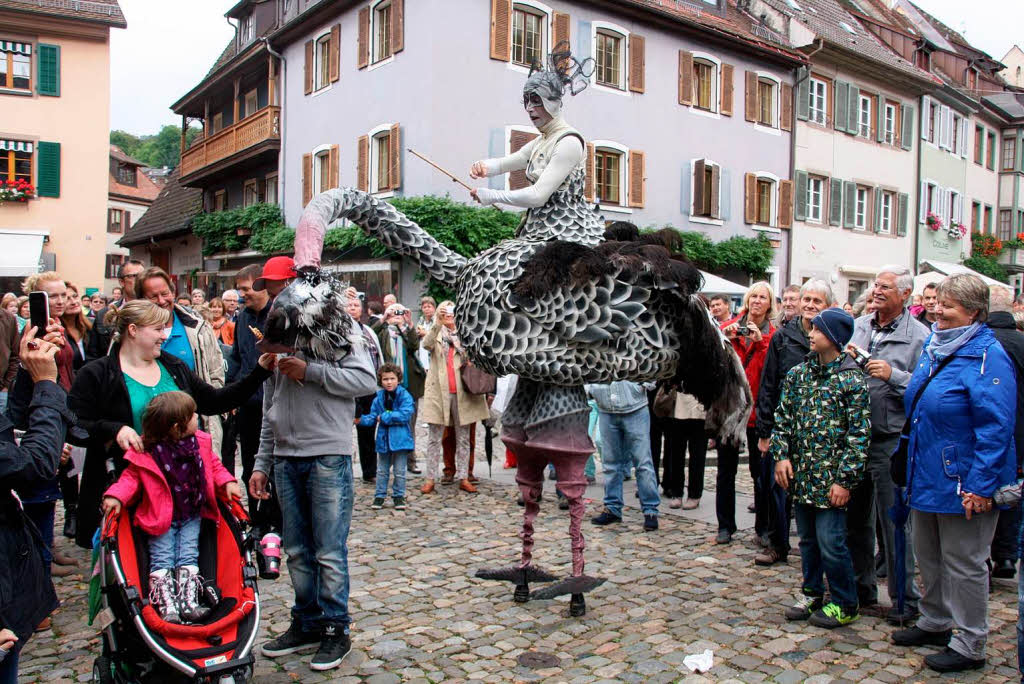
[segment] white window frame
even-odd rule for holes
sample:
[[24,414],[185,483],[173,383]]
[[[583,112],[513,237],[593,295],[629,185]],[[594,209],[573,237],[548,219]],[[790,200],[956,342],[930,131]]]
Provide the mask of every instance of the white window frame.
[[[242,206],[244,208],[260,203],[259,195],[260,185],[260,179],[252,178],[244,181],[243,185]],[[248,203],[248,198],[247,196],[251,188],[254,193],[255,199],[252,203]]]
[[[773,173],[762,171],[755,171],[754,175],[757,181],[766,180],[772,182],[772,190],[770,193],[770,220],[767,226],[756,222],[751,225],[752,229],[763,232],[781,234],[781,230],[777,227],[778,223],[778,197],[780,178]],[[756,192],[756,182],[755,184],[755,194]],[[755,220],[756,218],[756,209],[755,211]]]
[[622,39],[620,54],[620,70],[622,89],[608,86],[598,83],[596,65],[593,73],[590,78],[591,86],[597,91],[616,94],[622,96],[631,97],[632,93],[629,89],[629,76],[628,72],[629,58],[629,39],[630,33],[626,28],[609,22],[599,21],[593,21],[591,25],[591,52],[596,58],[597,50],[596,42],[598,33],[602,30],[619,34]]
[[[541,43],[542,60],[546,60],[547,55],[551,52],[552,46],[552,25],[553,9],[549,6],[536,0],[515,0],[512,4],[514,13],[516,5],[520,5],[532,9],[536,13],[544,15],[544,32]],[[510,23],[510,57],[506,68],[528,74],[530,68],[516,63],[512,60],[511,55],[512,26]]]
[[331,146],[330,144],[322,144],[312,149],[312,172],[311,185],[312,193],[314,197],[321,192],[321,185],[320,166],[318,162],[318,157],[325,155],[329,157]]
[[393,122],[381,124],[370,130],[367,134],[369,142],[368,159],[368,186],[370,191],[375,197],[382,198],[388,198],[396,196],[394,190],[379,190],[377,184],[377,172],[379,168],[380,161],[378,152],[377,139],[381,134],[390,134]]
[[[374,60],[377,48],[377,11],[379,6],[385,4],[390,5],[392,0],[378,0],[370,5],[370,25],[369,30],[370,34],[369,38],[370,42],[370,63],[367,67],[371,70],[390,63],[394,61],[395,57],[395,53],[393,49],[390,55],[384,59]],[[390,40],[394,40],[393,34]],[[392,12],[394,11],[392,6]]]
[[[329,28],[322,31],[315,36],[313,44],[313,95],[328,91],[332,86],[329,75],[330,43],[331,31]],[[319,49],[321,41],[326,38],[329,44],[325,58],[327,61],[327,75],[326,83],[319,84],[318,80],[321,69]]]
[[254,13],[252,12],[239,20],[239,33],[240,47],[246,46],[254,39]]
[[[278,206],[280,202],[279,191],[278,173],[274,173],[266,175],[263,180],[264,186],[264,203],[271,204]],[[271,201],[271,195],[273,195],[273,201]]]
[[720,95],[722,91],[721,82],[721,60],[708,53],[700,52],[692,52],[693,63],[702,62],[712,67],[712,75],[711,110],[697,106],[696,88],[698,87],[694,78],[694,91],[690,107],[691,112],[698,115],[716,119],[720,119],[721,105]]
[[[595,153],[601,148],[612,150],[621,154],[620,173],[619,183],[621,200],[620,205],[600,203],[600,210],[618,213],[630,214],[634,212],[629,206],[629,188],[628,184],[629,174],[629,148],[617,142],[606,140],[591,140]],[[597,178],[594,179],[595,197],[596,195]]]
[[[871,139],[871,121],[873,97],[860,94],[858,102],[858,136]],[[865,104],[868,110],[865,113]]]
[[760,117],[760,108],[758,108],[757,119],[751,123],[756,130],[773,135],[781,136],[782,132],[780,126],[781,86],[782,82],[779,76],[769,72],[759,71],[755,71],[758,87],[759,89],[761,80],[773,81],[772,92],[773,90],[772,120],[771,124],[762,124],[759,119]]
[[948,200],[944,208],[948,213],[945,227],[950,227],[955,222],[962,222],[962,195],[956,188],[946,188],[946,196]]
[[[805,221],[808,223],[819,224],[823,224],[823,214],[825,203],[825,196],[826,178],[809,174],[807,180],[807,207]],[[811,201],[814,195],[813,185],[815,182],[819,185],[818,194],[818,201],[816,205]]]
[[[252,88],[243,94],[243,106],[244,114],[242,118],[246,118],[254,114],[259,111],[259,107],[258,88]],[[249,111],[248,104],[250,100],[250,95],[254,104],[252,111]]]
[[894,222],[895,214],[897,209],[895,195],[892,191],[880,190],[881,194],[881,201],[880,206],[881,208],[880,221],[877,232],[880,234],[889,235],[893,233],[892,229]]
[[896,146],[897,111],[897,106],[886,101],[884,105],[883,127],[884,135],[883,140],[886,145]]
[[721,207],[722,203],[721,182],[721,165],[713,160],[708,158],[696,158],[690,160],[690,195],[691,201],[688,215],[690,222],[721,226],[724,225],[724,219],[710,216],[696,215],[692,213],[693,200],[695,199],[695,181],[694,181],[696,161],[702,160],[706,167],[717,167],[719,170],[719,192],[718,205],[712,213],[722,216]]
[[[828,82],[812,77],[809,80],[808,99],[808,120],[813,123],[824,126],[828,124]],[[820,104],[820,108],[815,106],[816,103]],[[820,89],[820,97],[816,90]],[[817,117],[820,113],[820,119]]]
[[950,153],[955,156],[960,156],[962,151],[960,144],[960,135],[963,124],[964,118],[958,111],[952,110],[950,128],[951,126]]
[[[865,186],[857,185],[855,190],[854,219],[853,229],[860,231],[866,231],[868,224],[868,212],[870,211],[869,202],[869,188]],[[862,192],[863,194],[863,203],[862,200]]]

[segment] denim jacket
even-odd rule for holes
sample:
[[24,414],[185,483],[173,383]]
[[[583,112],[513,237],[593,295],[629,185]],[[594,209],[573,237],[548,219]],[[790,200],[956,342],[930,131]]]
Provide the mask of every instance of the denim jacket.
[[597,384],[587,385],[586,389],[596,402],[600,411],[605,413],[626,414],[634,412],[641,408],[646,408],[648,403],[646,390],[643,385],[629,381],[616,381],[609,384]]

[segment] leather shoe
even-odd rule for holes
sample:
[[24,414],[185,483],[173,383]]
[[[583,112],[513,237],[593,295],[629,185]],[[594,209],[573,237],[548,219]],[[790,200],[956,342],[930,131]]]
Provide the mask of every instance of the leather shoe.
[[946,647],[943,651],[925,656],[924,661],[929,668],[938,672],[960,672],[965,670],[980,669],[985,665],[986,661],[984,658],[980,659],[975,659],[969,658],[959,653],[948,647]]
[[754,561],[757,566],[770,566],[776,563],[785,563],[787,560],[787,556],[782,554],[774,548],[768,547],[761,553],[756,555]]
[[895,645],[912,647],[923,646],[932,646],[947,647],[953,631],[947,630],[938,632],[928,631],[915,626],[907,629],[896,631],[891,636],[892,641]]
[[445,485],[454,484],[454,477],[451,475],[443,475],[441,479],[441,484]]
[[429,479],[424,482],[421,488],[421,494],[428,494],[434,493],[435,489],[435,482],[433,479]]
[[73,539],[76,537],[77,531],[77,506],[67,506],[65,510],[65,519],[63,529],[63,533],[66,538]]
[[421,474],[422,470],[418,468],[415,464],[408,464],[407,469],[408,473],[415,474]]
[[469,475],[468,477],[468,481],[472,483],[478,483],[479,479],[474,475]]
[[698,508],[700,504],[700,498],[689,498],[684,502],[682,504],[682,510],[694,510]]
[[54,563],[61,566],[69,566],[78,567],[78,561],[72,557],[58,550],[54,550],[52,554]]
[[1015,577],[1016,571],[1016,563],[1012,560],[1007,559],[994,561],[992,573],[993,578],[1011,579]]
[[35,629],[36,632],[41,632],[51,629],[52,621],[50,617],[46,617]]
[[714,543],[718,545],[722,545],[731,543],[732,539],[732,533],[724,529],[720,529],[718,532]]
[[477,489],[469,479],[463,479],[459,484],[459,489],[466,492],[471,493],[477,493]]

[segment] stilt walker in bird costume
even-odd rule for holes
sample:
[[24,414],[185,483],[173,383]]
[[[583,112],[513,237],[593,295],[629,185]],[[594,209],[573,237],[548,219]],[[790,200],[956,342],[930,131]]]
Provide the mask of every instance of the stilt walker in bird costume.
[[[468,260],[446,248],[387,202],[350,188],[330,190],[315,197],[308,205],[296,230],[295,259],[301,276],[277,298],[268,323],[268,341],[287,344],[289,337],[317,338],[315,327],[323,324],[302,280],[318,281],[323,240],[327,226],[344,216],[393,250],[416,260],[429,276],[456,290],[456,323],[463,345],[474,364],[498,376],[517,374],[520,380],[503,417],[502,440],[518,455],[517,482],[525,502],[520,560],[508,568],[478,571],[477,577],[512,581],[516,602],[571,594],[570,615],[585,613],[584,594],[605,581],[584,573],[583,504],[585,462],[594,448],[589,436],[585,384],[668,379],[706,405],[708,427],[723,440],[742,440],[751,397],[742,367],[697,294],[702,282],[699,270],[671,252],[676,243],[672,230],[641,236],[631,224],[621,224],[606,232],[603,221],[584,200],[585,146],[582,135],[567,124],[561,114],[563,95],[583,91],[594,66],[592,60],[579,63],[562,44],[549,56],[547,66],[532,70],[523,92],[524,108],[541,135],[510,156],[473,163],[471,174],[475,179],[524,169],[531,185],[515,192],[478,188],[471,193],[481,204],[501,203],[526,209],[516,235]],[[570,501],[571,575],[563,580],[533,563],[534,529],[543,483],[543,469],[549,462],[555,465],[559,488]],[[530,582],[555,582],[531,595]]]

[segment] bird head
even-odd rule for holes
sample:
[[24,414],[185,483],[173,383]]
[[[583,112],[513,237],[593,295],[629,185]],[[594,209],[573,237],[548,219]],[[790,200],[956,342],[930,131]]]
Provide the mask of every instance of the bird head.
[[352,331],[351,318],[346,311],[345,284],[332,274],[315,267],[300,268],[297,277],[275,298],[265,326],[264,338],[258,346],[262,352],[301,351],[311,358],[338,361],[352,350],[352,342],[349,337]]

